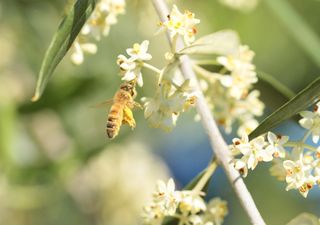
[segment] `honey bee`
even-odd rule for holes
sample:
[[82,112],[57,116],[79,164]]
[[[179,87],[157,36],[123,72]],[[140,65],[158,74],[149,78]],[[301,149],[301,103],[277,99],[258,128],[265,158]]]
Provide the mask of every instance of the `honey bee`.
[[135,106],[141,108],[140,104],[134,101],[137,94],[135,88],[135,82],[130,82],[126,82],[120,85],[119,89],[116,93],[113,98],[113,103],[109,112],[107,120],[106,129],[106,133],[109,138],[113,139],[118,135],[120,128],[122,124],[127,124],[133,129],[136,125],[133,115],[132,110]]

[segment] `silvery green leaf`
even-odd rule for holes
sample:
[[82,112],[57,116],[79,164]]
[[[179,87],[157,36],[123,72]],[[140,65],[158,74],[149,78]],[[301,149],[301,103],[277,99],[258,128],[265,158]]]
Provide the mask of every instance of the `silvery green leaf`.
[[41,66],[34,96],[33,95],[32,101],[37,101],[41,96],[47,84],[55,69],[67,52],[85,23],[90,16],[95,7],[95,0],[78,0],[71,9],[65,17],[64,17],[52,39],[49,47],[46,52],[44,59]]
[[198,39],[189,46],[186,47],[179,51],[178,54],[199,55],[208,54],[227,55],[236,53],[240,44],[239,36],[238,35],[235,31],[231,30],[222,30],[202,37]]

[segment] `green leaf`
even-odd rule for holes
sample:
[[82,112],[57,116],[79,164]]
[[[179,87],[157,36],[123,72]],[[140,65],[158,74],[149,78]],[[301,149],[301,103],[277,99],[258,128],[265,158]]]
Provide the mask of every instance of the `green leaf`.
[[318,78],[300,92],[293,98],[279,108],[269,116],[265,119],[262,122],[249,136],[250,139],[254,138],[267,132],[279,124],[284,121],[307,108],[318,100],[320,96],[320,78]]
[[263,1],[272,11],[285,26],[292,36],[318,66],[320,66],[320,39],[317,34],[308,24],[301,15],[299,15],[293,7],[285,0],[267,0]]
[[52,39],[49,47],[46,52],[44,59],[41,66],[34,96],[33,95],[32,101],[37,101],[41,96],[47,84],[55,69],[60,62],[63,58],[69,49],[85,23],[90,16],[95,7],[95,0],[78,0],[71,9],[65,17],[64,17]]
[[202,37],[198,39],[190,45],[184,48],[178,52],[178,54],[199,55],[203,54],[208,55],[206,54],[228,55],[237,52],[240,42],[238,34],[234,31],[230,30],[222,30]]
[[286,86],[269,74],[261,71],[257,71],[257,75],[259,79],[259,81],[262,81],[269,84],[274,90],[275,91],[277,92],[288,99],[290,99],[294,97],[295,95],[295,93]]

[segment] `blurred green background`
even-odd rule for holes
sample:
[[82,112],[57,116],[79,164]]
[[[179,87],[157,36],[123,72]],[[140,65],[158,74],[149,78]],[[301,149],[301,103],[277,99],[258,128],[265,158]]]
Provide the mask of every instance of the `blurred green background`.
[[[59,66],[40,101],[35,103],[31,101],[40,65],[51,38],[61,19],[66,1],[60,0],[0,0],[0,216],[0,224],[17,225],[51,225],[140,224],[138,219],[141,206],[159,178],[166,178],[173,175],[181,186],[185,184],[203,168],[210,159],[209,145],[199,123],[193,120],[195,112],[189,112],[180,117],[177,127],[171,134],[148,127],[141,111],[136,111],[137,127],[133,132],[127,127],[123,127],[119,136],[111,141],[105,138],[105,128],[107,109],[92,109],[90,106],[112,97],[120,83],[116,58],[135,42],[140,42],[145,39],[150,39],[150,51],[153,55],[152,63],[160,66],[164,64],[163,53],[169,48],[164,35],[155,36],[158,19],[149,0],[127,1],[126,15],[120,15],[118,24],[112,27],[110,35],[99,43],[98,53],[93,56],[87,56],[84,64],[77,67],[71,64],[68,55]],[[296,93],[319,76],[319,53],[310,53],[318,47],[304,32],[304,28],[282,8],[272,8],[277,0],[261,0],[257,8],[250,12],[235,11],[222,5],[216,0],[189,1],[174,1],[182,8],[189,8],[200,19],[199,36],[222,29],[233,29],[239,32],[242,42],[256,52],[255,62],[257,69],[269,73]],[[268,225],[284,224],[301,212],[306,211],[320,215],[319,192],[314,191],[306,200],[294,191],[286,192],[284,183],[279,182],[268,174],[268,165],[258,167],[245,181]],[[229,211],[225,224],[245,225],[249,223],[222,171],[218,171],[213,180],[209,195],[228,199]],[[289,3],[315,36],[320,36],[320,0],[288,0]],[[284,100],[270,94],[265,86],[261,85],[261,91],[267,106],[266,113],[270,112]],[[144,76],[146,86],[138,90],[139,97],[152,95],[152,85],[146,85],[155,80],[145,71]],[[297,135],[302,132],[291,122],[280,128],[282,133]],[[302,42],[315,45],[308,49]],[[290,30],[283,19],[291,24]]]

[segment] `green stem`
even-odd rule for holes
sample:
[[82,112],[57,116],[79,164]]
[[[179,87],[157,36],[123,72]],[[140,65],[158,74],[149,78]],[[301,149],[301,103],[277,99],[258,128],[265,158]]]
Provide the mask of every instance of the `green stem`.
[[211,72],[195,64],[193,65],[193,69],[196,73],[209,80],[214,80],[219,79],[221,75],[218,73]]
[[313,130],[308,130],[303,137],[301,141],[303,144],[305,142],[310,135],[312,131]]
[[161,70],[150,64],[144,62],[143,61],[142,66],[158,74],[162,73],[161,72]]
[[286,86],[269,74],[262,71],[257,70],[257,74],[258,78],[264,81],[269,84],[277,90],[283,95],[287,98],[289,99],[293,98],[296,94]]
[[195,64],[200,65],[220,65],[216,60],[212,60],[202,59],[198,60],[194,59],[195,60],[192,60]]
[[12,152],[13,134],[14,133],[13,129],[15,122],[16,107],[15,106],[11,101],[0,106],[0,154],[0,158],[2,166],[6,167],[8,164],[9,159],[10,161],[10,153]]
[[172,39],[171,51],[172,53],[176,53],[176,47],[178,36],[178,34],[176,34]]
[[215,171],[217,167],[217,161],[215,160],[214,159],[208,167],[205,173],[201,178],[197,184],[193,189],[196,193],[198,193],[202,192],[202,191],[208,182],[212,175]]
[[299,146],[303,148],[303,149],[307,149],[311,151],[315,151],[316,153],[317,149],[317,148],[313,146],[306,144],[300,141],[294,142],[295,141],[290,141],[283,145],[285,147],[291,147],[293,148]]

